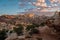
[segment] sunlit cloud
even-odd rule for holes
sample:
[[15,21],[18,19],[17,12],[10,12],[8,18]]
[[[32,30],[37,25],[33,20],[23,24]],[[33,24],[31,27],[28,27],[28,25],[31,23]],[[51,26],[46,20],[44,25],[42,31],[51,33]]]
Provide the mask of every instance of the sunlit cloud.
[[51,2],[52,3],[53,3],[57,0],[50,0]]
[[47,7],[47,5],[45,1],[46,0],[38,0],[35,2],[33,2],[33,5],[37,6],[38,8],[38,6]]
[[[46,0],[35,0],[37,1],[32,3],[33,5],[39,7],[37,6],[44,7],[49,7],[60,6],[57,4],[60,4],[60,0],[49,0],[50,2],[51,3],[47,5]],[[49,5],[51,6],[48,6]]]

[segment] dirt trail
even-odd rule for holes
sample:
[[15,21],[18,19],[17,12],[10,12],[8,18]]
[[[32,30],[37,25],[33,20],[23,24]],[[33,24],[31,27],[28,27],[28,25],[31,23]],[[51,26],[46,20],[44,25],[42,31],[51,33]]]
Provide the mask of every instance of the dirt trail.
[[43,40],[57,40],[56,35],[54,35],[54,32],[52,35],[51,29],[47,26],[43,27],[40,27],[39,29],[41,33],[41,36]]

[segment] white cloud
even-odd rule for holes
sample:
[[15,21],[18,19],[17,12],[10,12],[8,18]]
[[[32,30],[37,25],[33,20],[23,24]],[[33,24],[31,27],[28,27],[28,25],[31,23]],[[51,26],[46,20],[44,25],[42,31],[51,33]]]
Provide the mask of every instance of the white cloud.
[[45,1],[46,0],[38,0],[35,2],[33,2],[33,5],[37,6],[38,8],[38,6],[43,7],[47,7],[47,5]]
[[[48,5],[50,6],[47,6],[45,0],[37,0],[36,2],[32,2],[33,5],[37,7],[36,9],[31,9],[31,11],[36,12],[53,12],[57,10],[59,10],[60,7],[59,6],[57,3],[53,3],[54,2],[58,2],[60,0],[50,0],[52,3],[50,4]],[[40,2],[43,2],[43,4],[42,6]],[[28,11],[30,11],[29,9]],[[41,9],[41,7],[42,7],[42,8]],[[45,7],[46,7],[46,8],[45,9]]]
[[57,0],[50,0],[51,3],[53,3]]

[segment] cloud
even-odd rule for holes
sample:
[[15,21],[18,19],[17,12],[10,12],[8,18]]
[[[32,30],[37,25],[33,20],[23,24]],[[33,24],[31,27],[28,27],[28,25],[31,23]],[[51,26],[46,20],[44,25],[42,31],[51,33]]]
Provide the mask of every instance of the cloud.
[[37,0],[37,2],[45,2],[45,0]]
[[47,5],[45,1],[46,0],[37,0],[37,1],[32,3],[33,5],[39,7],[37,6],[43,7],[47,7]]
[[53,7],[57,6],[58,8],[60,6],[59,3],[60,5],[60,0],[50,0],[51,4],[49,4]]
[[47,5],[46,0],[36,0],[36,2],[32,2],[32,6],[33,5],[37,7],[49,7],[60,6],[57,4],[60,4],[60,0],[49,0],[50,2],[49,6]]
[[53,2],[57,3],[60,1],[58,0],[50,0],[51,3],[55,3]]
[[24,7],[27,6],[32,5],[32,2],[34,1],[30,0],[19,0],[18,4],[20,7]]
[[[32,5],[36,6],[37,8],[34,9],[28,9],[28,11],[27,12],[29,12],[29,13],[32,12],[32,13],[37,13],[41,15],[53,15],[53,13],[50,12],[55,12],[56,10],[60,10],[59,8],[60,8],[59,6],[58,3],[50,3],[49,6],[45,5],[44,3],[43,5],[40,4],[40,1],[44,2],[44,0],[37,0],[36,2],[32,2]],[[55,0],[49,0],[53,2],[56,2]],[[41,7],[44,7],[44,8],[41,8]],[[40,7],[40,6],[42,6]],[[44,7],[44,6],[46,6]],[[46,3],[46,2],[45,3]],[[45,8],[46,7],[46,8]]]
[[50,0],[51,3],[54,3],[56,1],[54,0]]
[[[23,7],[26,8],[27,6],[32,8],[30,8],[29,9],[25,9],[29,11],[33,11],[33,12],[46,12],[49,11],[50,13],[51,11],[55,11],[59,7],[58,3],[57,3],[59,0],[50,0],[51,3],[49,4],[49,6],[47,4],[45,0],[36,0],[36,1],[32,1],[32,0],[20,0],[19,4],[23,8]],[[28,5],[32,5],[35,6],[36,8],[33,9],[31,6],[28,6]],[[57,7],[55,8],[55,7]],[[56,9],[54,10],[54,9]],[[29,4],[28,4],[29,3]],[[27,4],[28,4],[28,5]],[[42,8],[41,7],[42,7]],[[44,9],[45,8],[45,9]]]

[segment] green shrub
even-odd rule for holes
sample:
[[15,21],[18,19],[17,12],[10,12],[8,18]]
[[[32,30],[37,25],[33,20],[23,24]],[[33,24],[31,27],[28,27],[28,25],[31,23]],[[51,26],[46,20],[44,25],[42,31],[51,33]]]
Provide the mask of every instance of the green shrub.
[[18,28],[14,27],[14,30],[18,35],[22,35],[23,34],[23,30],[24,30],[23,26],[18,25],[20,26],[16,27]]
[[4,30],[0,30],[0,40],[5,40],[5,38],[7,38],[6,32],[7,34],[8,30],[2,29]]
[[35,34],[39,34],[39,30],[37,29],[31,29],[31,31],[29,33],[30,35]]

